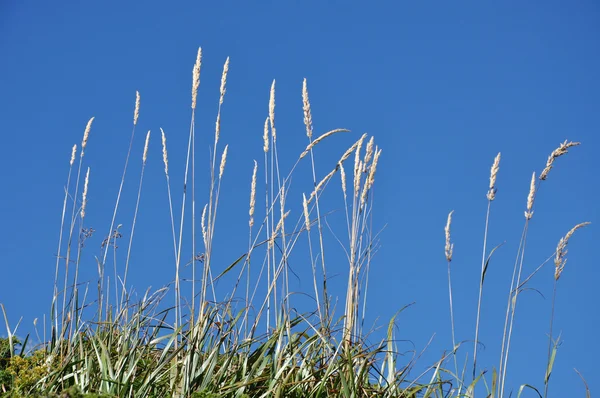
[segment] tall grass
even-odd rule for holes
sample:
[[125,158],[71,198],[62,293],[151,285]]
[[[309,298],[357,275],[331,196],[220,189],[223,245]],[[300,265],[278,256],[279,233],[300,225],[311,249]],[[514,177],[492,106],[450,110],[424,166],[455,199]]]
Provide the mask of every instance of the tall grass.
[[[119,268],[116,240],[122,237],[121,225],[115,226],[138,121],[142,113],[140,92],[136,92],[132,133],[111,220],[97,260],[98,279],[81,283],[78,273],[85,241],[92,231],[85,219],[88,187],[93,195],[93,177],[88,166],[80,201],[78,196],[85,151],[94,118],[90,119],[85,129],[73,188],[72,174],[78,146],[72,148],[63,203],[50,317],[50,337],[33,356],[15,352],[17,327],[11,330],[6,309],[2,306],[8,336],[9,364],[0,370],[9,372],[12,382],[3,384],[1,392],[15,396],[62,393],[71,389],[120,397],[418,397],[473,397],[480,379],[487,382],[476,360],[485,275],[494,250],[487,250],[491,202],[495,199],[500,153],[493,162],[488,193],[472,365],[472,380],[465,380],[468,356],[460,368],[455,330],[451,264],[453,253],[450,231],[453,212],[448,215],[445,232],[452,343],[452,350],[420,374],[414,374],[418,355],[401,363],[394,333],[395,315],[389,322],[385,336],[376,343],[371,343],[371,330],[364,329],[371,261],[378,246],[377,231],[372,230],[373,193],[377,166],[382,154],[373,137],[363,135],[340,154],[326,174],[316,168],[319,144],[349,130],[335,129],[316,136],[306,79],[302,85],[302,109],[307,141],[287,172],[280,161],[275,114],[275,80],[270,88],[262,136],[263,160],[254,162],[249,175],[248,244],[232,257],[230,265],[223,267],[214,263],[216,230],[222,183],[227,177],[228,144],[221,143],[221,118],[224,113],[229,57],[223,67],[209,170],[208,194],[204,204],[196,192],[196,108],[203,54],[199,48],[192,72],[191,112],[181,202],[176,203],[172,194],[166,131],[160,130],[173,255],[173,296],[167,286],[136,300],[127,286],[128,272],[137,270],[131,248],[141,202],[145,166],[149,156],[150,130],[146,135],[133,217],[131,222],[124,266]],[[565,142],[551,155],[537,182],[533,178],[527,202],[524,227],[510,285],[500,364],[493,374],[487,396],[506,397],[505,384],[518,294],[541,266],[523,279],[523,263],[528,228],[540,182],[546,179],[554,161],[579,143]],[[345,253],[347,283],[342,304],[337,310],[328,287],[327,262],[332,257],[325,244],[325,230],[329,213],[324,207],[323,194],[337,186],[344,207],[345,237],[339,239]],[[290,257],[307,256],[312,274],[312,292],[305,292],[315,303],[314,309],[306,314],[296,311],[290,286]],[[558,343],[552,338],[556,284],[564,268],[567,243],[575,231],[586,223],[577,225],[562,239],[554,253],[556,266],[545,390],[546,396]],[[304,167],[310,177],[301,198],[290,194],[292,178]],[[217,297],[215,282],[229,274],[236,283],[224,298]],[[190,297],[182,297],[182,264],[191,264]],[[106,270],[111,246],[113,267],[112,281]],[[98,286],[96,297],[88,302],[89,284]],[[28,371],[17,365],[21,359],[29,361]],[[32,381],[24,377],[34,371],[41,375]],[[296,246],[303,246],[307,252],[296,253]],[[75,262],[74,276],[68,269]],[[445,369],[450,360],[454,370]]]

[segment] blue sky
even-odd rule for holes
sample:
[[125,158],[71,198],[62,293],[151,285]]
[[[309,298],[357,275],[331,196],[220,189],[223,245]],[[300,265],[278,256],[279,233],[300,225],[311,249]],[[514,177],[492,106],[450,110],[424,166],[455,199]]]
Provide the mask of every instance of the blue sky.
[[[301,107],[302,79],[307,77],[316,133],[343,126],[353,133],[332,138],[318,149],[320,175],[327,174],[341,152],[364,132],[374,135],[383,152],[376,176],[374,219],[376,230],[386,226],[371,270],[368,309],[369,320],[383,326],[398,309],[413,301],[417,303],[398,318],[398,336],[422,350],[435,332],[435,338],[420,363],[421,370],[451,347],[443,230],[449,210],[455,210],[452,231],[455,246],[453,266],[457,340],[473,340],[489,170],[495,154],[502,152],[497,197],[492,206],[489,245],[505,242],[492,261],[484,293],[481,338],[486,347],[479,364],[497,366],[510,275],[524,221],[523,215],[532,171],[541,172],[551,151],[566,139],[583,142],[559,160],[540,190],[529,232],[525,266],[529,272],[553,252],[560,237],[578,222],[591,221],[592,225],[576,233],[571,242],[566,269],[559,283],[555,331],[563,336],[549,396],[581,396],[583,387],[573,368],[580,370],[594,391],[600,390],[595,360],[600,354],[597,342],[600,269],[593,251],[598,222],[599,168],[597,161],[600,95],[600,62],[599,35],[600,7],[593,1],[472,2],[353,2],[349,1],[209,2],[41,2],[25,1],[0,4],[0,116],[3,132],[0,256],[2,267],[0,297],[13,324],[23,315],[23,332],[49,311],[57,240],[70,148],[80,140],[88,118],[96,116],[85,159],[92,170],[87,224],[99,231],[84,260],[90,267],[82,275],[93,280],[99,236],[108,228],[129,139],[135,90],[141,91],[142,104],[132,163],[118,222],[130,225],[145,130],[153,133],[139,218],[131,282],[141,291],[162,286],[173,279],[165,188],[160,155],[159,126],[168,134],[172,170],[181,179],[189,126],[191,71],[199,45],[204,52],[198,111],[198,153],[205,154],[212,139],[221,72],[226,56],[232,57],[222,120],[222,141],[229,144],[229,157],[216,237],[225,262],[247,248],[247,201],[253,159],[262,159],[262,125],[266,115],[270,83],[276,78],[278,137],[285,167],[306,146]],[[510,386],[528,383],[543,387],[553,269],[549,264],[531,283],[542,295],[529,290],[520,297],[509,374]],[[338,287],[344,287],[344,261],[331,261],[330,268]],[[298,194],[311,189],[299,179]],[[309,278],[305,270],[298,270],[300,277]],[[301,288],[311,289],[307,278]]]

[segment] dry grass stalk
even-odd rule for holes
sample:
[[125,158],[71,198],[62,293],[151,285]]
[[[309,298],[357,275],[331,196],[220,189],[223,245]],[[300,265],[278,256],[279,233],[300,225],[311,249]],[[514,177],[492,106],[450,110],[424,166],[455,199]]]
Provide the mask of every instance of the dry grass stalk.
[[530,185],[530,189],[527,200],[527,209],[525,212],[525,218],[529,221],[532,217],[533,213],[532,209],[534,201],[535,195],[536,183],[535,172],[533,172],[531,181]]
[[134,126],[137,125],[138,117],[139,119],[140,101],[140,96],[139,91],[136,91],[136,100],[135,105],[134,118],[133,120]]
[[308,204],[310,204],[317,194],[322,188],[325,183],[333,176],[338,169],[337,165],[336,167],[318,183],[315,189],[311,194],[308,201]]
[[340,163],[345,161],[349,158],[351,154],[358,146],[358,145],[362,145],[362,143],[366,137],[367,135],[366,133],[362,135],[360,139],[353,144],[342,156],[339,161]]
[[270,125],[274,144],[276,141],[275,116],[275,80],[273,80],[272,85],[270,90],[269,111],[269,115]]
[[166,136],[162,128],[161,127],[162,141],[162,148],[163,160],[165,173],[168,177],[168,156],[166,142]]
[[76,143],[72,148],[72,152],[70,160],[70,165],[72,166],[75,160],[77,148],[77,147]]
[[256,187],[257,171],[258,165],[255,159],[251,186],[250,205],[249,214],[250,218],[249,222],[249,226],[252,227],[254,224],[254,218],[253,216],[255,211],[256,193]]
[[312,121],[311,108],[308,95],[307,86],[307,82],[306,77],[303,81],[302,95],[303,101],[304,122],[306,129],[307,135],[309,139],[312,137],[313,132],[312,125]]
[[[358,198],[360,191],[360,183],[362,174],[363,164],[361,160],[359,160],[358,163],[355,163],[354,176],[354,195],[357,199]],[[356,152],[358,158],[358,150],[361,148],[359,147]]]
[[269,241],[269,249],[273,247],[275,239],[277,238],[279,232],[283,227],[284,222],[290,213],[289,209],[280,219],[278,223],[274,232]]
[[202,55],[202,50],[203,49],[199,48],[197,54],[197,58],[193,68],[193,76],[192,99],[192,109],[194,110],[196,109],[197,93],[200,82],[200,74]]
[[268,133],[269,125],[269,117],[266,117],[264,125],[263,138],[263,150],[266,154],[269,150],[269,137]]
[[221,179],[224,171],[227,157],[228,149],[228,145],[226,145],[222,154],[220,165],[219,178],[220,179]]
[[453,211],[452,211],[448,214],[447,223],[444,229],[445,233],[445,255],[448,262],[452,260],[453,249],[453,245],[451,242],[450,229],[452,218]]
[[323,134],[309,144],[304,151],[300,156],[300,159],[304,158],[314,146],[315,146],[320,142],[326,138],[334,134],[341,132],[349,132],[349,130],[345,129],[335,129],[330,131]]
[[148,151],[150,135],[150,130],[149,130],[146,137],[144,149],[143,154],[143,164],[145,165],[146,163]]
[[490,178],[489,191],[488,189],[487,197],[489,201],[493,201],[495,198],[496,191],[497,191],[495,187],[496,182],[497,174],[499,170],[499,164],[501,156],[501,153],[498,153],[494,160],[492,167],[491,166]]
[[88,167],[85,179],[83,192],[82,197],[81,217],[82,219],[85,217],[85,213],[87,204],[88,182],[89,183],[90,168]]
[[303,207],[305,222],[305,226],[307,231],[310,231],[310,222],[308,206],[307,200],[305,195],[303,192]]
[[549,155],[546,166],[540,175],[539,180],[545,180],[548,174],[552,168],[555,160],[559,157],[567,153],[568,153],[568,148],[580,145],[580,142],[569,142],[568,143],[566,139],[564,143],[563,143]]
[[79,156],[83,157],[84,156],[84,152],[87,145],[87,141],[88,141],[92,123],[94,119],[94,117],[92,117],[88,122],[85,129],[83,138],[81,146],[81,155]]
[[560,239],[556,249],[555,264],[555,280],[559,279],[564,269],[566,262],[567,246],[570,238],[571,238],[575,231],[585,226],[590,224],[590,222],[585,222],[577,225],[570,230],[564,237]]

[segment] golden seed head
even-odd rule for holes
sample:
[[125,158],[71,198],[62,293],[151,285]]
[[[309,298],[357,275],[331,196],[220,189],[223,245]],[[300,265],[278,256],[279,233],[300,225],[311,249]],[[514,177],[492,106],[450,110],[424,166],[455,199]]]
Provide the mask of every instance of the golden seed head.
[[560,144],[559,147],[554,150],[549,156],[547,161],[546,166],[540,175],[539,180],[545,180],[548,174],[552,168],[555,160],[556,159],[564,154],[568,153],[568,148],[580,145],[580,142],[569,142],[568,143],[566,139],[565,142]]
[[576,230],[590,224],[590,222],[585,222],[577,225],[570,230],[564,237],[559,240],[556,250],[555,261],[554,259],[555,267],[555,275],[554,273],[555,281],[559,279],[564,269],[566,262],[567,247],[569,240],[572,236]]
[[228,145],[226,145],[222,154],[220,165],[219,178],[220,179],[221,179],[224,171],[226,162],[228,149]]
[[249,226],[252,227],[254,223],[254,219],[253,217],[255,209],[256,187],[257,170],[258,166],[258,165],[255,159],[254,162],[254,166],[251,184],[251,189],[250,204],[249,215],[250,217]]
[[149,130],[146,137],[144,149],[143,154],[143,164],[145,165],[147,158],[149,144],[150,134],[150,130]]
[[196,109],[197,92],[199,87],[200,81],[200,74],[202,55],[202,50],[203,49],[199,48],[197,54],[197,58],[193,68],[193,75],[192,98],[192,109]]
[[533,213],[532,209],[534,201],[535,195],[536,183],[535,172],[533,172],[531,181],[530,186],[530,188],[527,200],[527,209],[525,212],[525,218],[528,220],[532,218]]
[[207,205],[205,205],[203,209],[202,215],[201,218],[201,227],[202,231],[203,239],[206,245],[207,239],[206,226],[205,222],[206,218]]
[[70,165],[72,166],[74,162],[76,154],[77,149],[77,145],[75,143],[72,148],[72,152],[70,160]]
[[266,117],[264,125],[263,142],[263,149],[265,153],[267,153],[269,149],[269,137],[268,133],[269,127],[269,117]]
[[374,177],[376,170],[377,164],[382,150],[375,148],[375,155],[372,163],[370,167],[369,174],[366,180],[364,185],[363,190],[361,197],[361,205],[365,205],[364,204],[366,200],[367,193],[372,187],[374,183]]
[[88,122],[85,129],[83,138],[81,146],[81,157],[85,156],[84,155],[84,151],[87,145],[87,140],[88,142],[89,135],[91,128],[92,123],[94,119],[94,117],[92,117]]
[[307,231],[310,231],[310,219],[309,215],[308,206],[307,200],[305,195],[303,192],[303,207],[305,222],[305,226]]
[[323,134],[313,141],[309,143],[309,144],[304,151],[300,156],[300,159],[304,158],[314,146],[315,146],[320,142],[326,138],[336,133],[343,132],[349,132],[349,130],[345,129],[335,129],[330,131]]
[[90,171],[90,168],[88,167],[85,179],[83,192],[82,197],[81,218],[85,218],[85,213],[87,202],[88,187]]
[[366,166],[370,160],[373,154],[374,136],[372,136],[370,140],[369,140],[367,144],[365,156],[363,162]]
[[162,146],[163,160],[165,173],[168,177],[168,156],[166,142],[166,136],[162,128],[161,127],[162,141]]
[[362,135],[360,139],[353,144],[342,156],[339,161],[339,162],[343,162],[348,159],[352,152],[355,151],[355,150],[359,144],[360,143],[366,138],[367,134],[366,133]]
[[270,125],[274,144],[276,141],[275,116],[275,80],[273,80],[272,85],[270,91],[269,109],[269,113]]
[[337,164],[335,168],[319,182],[315,188],[315,189],[311,194],[308,200],[309,205],[311,202],[322,188],[324,184],[328,182],[338,169]]
[[228,56],[224,65],[222,74],[220,90],[220,99],[219,104],[222,105],[224,98],[224,97],[226,90],[226,86],[227,76],[229,68],[229,62],[230,60]]
[[453,245],[451,242],[450,229],[452,218],[453,211],[452,211],[448,214],[447,223],[444,230],[445,232],[445,253],[447,261],[450,262],[452,259],[453,249]]
[[487,197],[489,201],[493,201],[495,198],[496,190],[495,186],[496,182],[497,174],[499,170],[499,164],[501,156],[501,155],[502,154],[498,153],[494,160],[493,164],[491,168],[490,177],[489,189],[487,195]]
[[133,118],[134,125],[137,125],[138,117],[139,119],[140,101],[140,96],[139,91],[136,91],[136,98],[134,116],[134,120]]
[[342,162],[339,162],[338,164],[340,171],[341,180],[342,188],[344,195],[345,197],[347,193],[346,180],[346,176],[344,167]]
[[308,95],[307,86],[307,82],[306,77],[303,81],[302,95],[303,101],[304,123],[306,127],[306,130],[308,138],[311,138],[313,133],[312,125],[312,121],[311,108]]

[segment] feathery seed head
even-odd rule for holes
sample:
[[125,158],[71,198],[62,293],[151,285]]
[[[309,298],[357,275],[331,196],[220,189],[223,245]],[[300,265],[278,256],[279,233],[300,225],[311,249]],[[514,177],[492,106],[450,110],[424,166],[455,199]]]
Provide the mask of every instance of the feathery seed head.
[[366,150],[365,156],[363,162],[366,166],[370,160],[373,154],[374,136],[372,136],[367,145]]
[[150,134],[150,130],[149,130],[146,137],[144,149],[143,154],[143,164],[145,165],[147,158],[148,149],[149,145]]
[[309,215],[308,206],[307,200],[305,195],[303,192],[303,207],[305,222],[305,226],[307,231],[310,231],[310,219]]
[[274,144],[276,142],[276,138],[275,117],[275,80],[273,80],[272,85],[270,91],[269,109],[269,113],[270,125]]
[[88,185],[89,182],[90,168],[88,167],[85,179],[83,192],[82,197],[81,218],[83,219],[85,216],[86,207],[87,203]]
[[525,212],[525,218],[528,220],[532,218],[533,213],[532,208],[534,201],[535,195],[536,183],[535,172],[533,172],[531,181],[530,185],[530,189],[527,200],[527,209]]
[[585,222],[577,225],[570,230],[564,237],[559,240],[556,250],[555,261],[554,259],[555,267],[555,275],[554,273],[555,281],[559,279],[564,269],[566,262],[567,247],[569,240],[572,236],[576,230],[590,224],[590,222]]
[[347,191],[346,182],[346,176],[344,167],[342,162],[338,162],[338,166],[340,170],[340,172],[342,188],[345,198],[346,196]]
[[137,125],[138,117],[139,119],[140,101],[140,96],[139,91],[136,91],[136,100],[135,104],[134,117],[133,121],[134,126]]
[[219,104],[222,105],[224,98],[224,97],[226,90],[226,86],[227,76],[229,68],[229,62],[230,60],[228,56],[224,65],[222,74],[220,90],[220,99]]
[[220,163],[220,167],[219,178],[220,180],[223,174],[226,162],[227,155],[228,149],[228,145],[226,145],[222,154],[221,162]]
[[168,158],[166,142],[166,136],[162,128],[160,128],[162,136],[162,146],[163,160],[165,173],[168,177]]
[[70,165],[72,166],[74,162],[76,154],[77,149],[77,145],[75,144],[72,148],[72,152],[70,160]]
[[255,159],[254,161],[254,166],[251,184],[251,189],[250,204],[249,215],[250,217],[249,226],[252,227],[254,223],[254,219],[253,217],[255,209],[256,187],[257,169],[258,165]]
[[267,153],[269,149],[269,137],[268,133],[269,125],[269,117],[266,117],[264,125],[263,140],[263,149],[265,153]]
[[580,142],[568,142],[565,139],[564,143],[561,143],[558,148],[557,148],[549,155],[546,166],[540,175],[539,180],[545,180],[548,174],[552,168],[555,160],[559,157],[567,153],[568,153],[568,148],[580,145]]
[[304,122],[306,129],[307,135],[309,139],[312,137],[313,130],[312,129],[312,119],[311,108],[308,95],[307,86],[307,82],[306,77],[303,81],[302,95],[303,101]]
[[94,117],[92,117],[88,122],[85,129],[83,138],[81,146],[81,155],[79,156],[83,157],[84,156],[84,152],[87,145],[87,140],[88,142],[89,135],[91,128],[92,123],[94,119]]
[[489,189],[487,195],[487,197],[489,201],[493,201],[495,198],[496,190],[495,186],[496,182],[497,174],[499,170],[499,164],[501,156],[500,152],[498,154],[495,158],[493,164],[491,168]]
[[300,159],[304,158],[314,146],[315,146],[320,142],[326,138],[336,133],[343,132],[349,132],[349,130],[345,129],[335,129],[330,131],[323,134],[316,139],[310,142],[309,144],[306,148],[301,154],[299,158]]
[[201,226],[203,238],[205,244],[206,246],[207,241],[207,237],[206,226],[205,222],[206,218],[207,205],[205,205],[203,209],[202,215],[201,218]]
[[445,253],[447,261],[450,262],[452,259],[453,249],[453,245],[451,242],[450,229],[452,218],[453,211],[452,211],[448,214],[447,223],[444,230],[445,232]]
[[202,55],[202,50],[203,49],[199,48],[197,54],[197,58],[193,68],[193,75],[192,98],[192,109],[195,111],[197,98],[197,94],[200,82],[200,74]]

